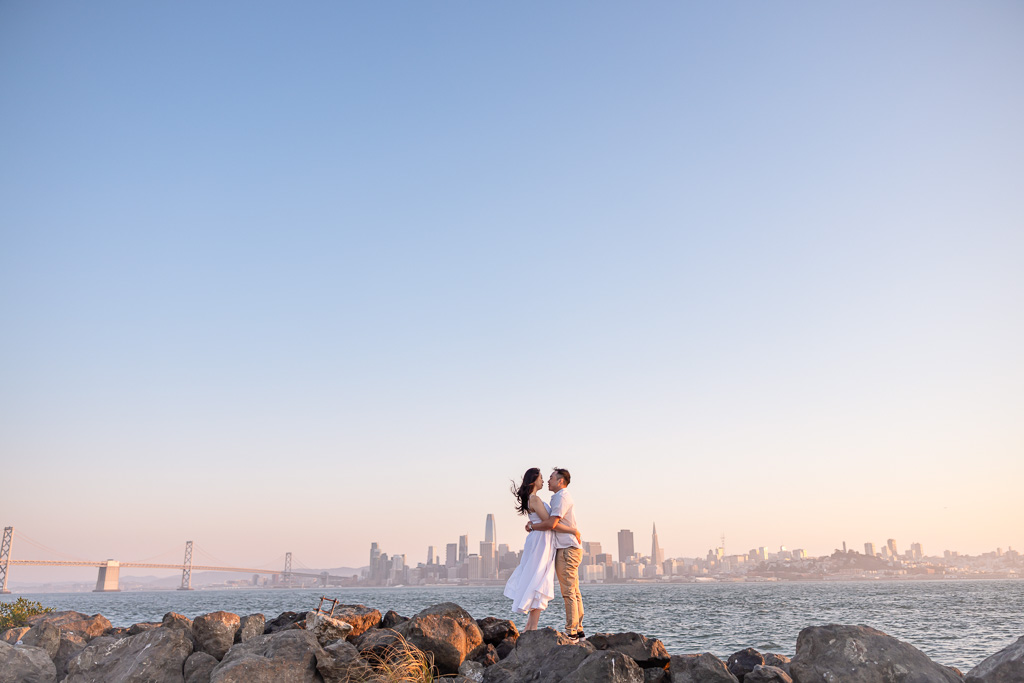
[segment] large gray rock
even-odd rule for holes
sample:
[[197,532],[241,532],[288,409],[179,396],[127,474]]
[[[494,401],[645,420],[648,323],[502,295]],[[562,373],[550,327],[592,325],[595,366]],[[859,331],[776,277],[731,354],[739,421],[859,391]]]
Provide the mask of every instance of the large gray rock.
[[41,622],[34,626],[22,636],[22,645],[28,646],[37,647],[46,651],[48,656],[52,659],[56,656],[60,643],[62,631],[58,625],[48,622]]
[[746,649],[736,652],[729,656],[726,663],[727,669],[742,682],[746,674],[752,672],[754,668],[765,664],[764,656],[754,648],[746,648]]
[[322,679],[317,670],[317,661],[325,655],[314,634],[301,629],[288,629],[275,633],[262,635],[243,643],[235,644],[211,673],[210,683],[319,683]]
[[0,641],[7,643],[14,646],[31,628],[30,626],[24,626],[22,627],[15,627],[4,630],[0,635]]
[[298,629],[304,628],[304,623],[308,612],[297,612],[287,611],[282,613],[277,617],[265,623],[264,634],[276,633],[283,630]]
[[183,615],[172,612],[168,612],[163,617],[161,624],[163,627],[170,628],[176,628],[191,631],[193,622],[192,620]]
[[64,683],[102,683],[112,681],[120,683],[182,683],[184,663],[193,650],[192,642],[183,630],[158,628],[132,636],[89,646],[67,663],[68,675]]
[[192,629],[196,644],[196,649],[212,655],[221,661],[234,642],[236,633],[240,626],[240,617],[236,614],[223,611],[218,611],[198,616],[193,620]]
[[305,629],[314,634],[322,647],[330,643],[341,639],[345,639],[353,630],[352,626],[347,622],[316,612],[309,612],[306,619]]
[[966,683],[1018,683],[1024,680],[1024,635],[1014,643],[985,659],[968,673],[966,677]]
[[343,640],[338,640],[323,648],[323,655],[318,658],[317,669],[326,683],[348,683],[352,681],[362,681],[370,679],[373,675],[373,671],[368,663],[360,657],[359,652],[353,644]]
[[648,668],[643,670],[645,683],[669,683],[671,679],[669,672],[667,669]]
[[265,627],[265,615],[258,613],[242,617],[241,616],[239,628],[235,635],[234,642],[237,643],[245,642],[264,633]]
[[390,654],[404,651],[409,647],[405,640],[394,630],[382,628],[368,631],[357,638],[353,643],[362,657],[371,661],[388,661]]
[[845,683],[961,683],[962,679],[949,669],[934,662],[916,648],[868,626],[827,625],[804,628],[798,636],[796,654],[790,663],[789,674],[796,683],[831,683],[836,680]]
[[142,622],[131,625],[128,629],[127,635],[136,635],[142,632],[161,627],[163,623],[157,622]]
[[504,640],[509,639],[515,641],[519,635],[519,631],[513,622],[509,620],[504,620],[493,617],[485,617],[487,618],[475,620],[481,631],[485,643],[496,646]]
[[585,641],[577,644],[569,640],[564,634],[549,628],[521,633],[512,652],[498,663],[484,669],[484,683],[506,683],[528,681],[535,683],[556,683],[577,669],[588,657],[596,652],[594,646]]
[[671,656],[670,666],[671,683],[739,683],[737,678],[728,671],[726,664],[710,653]]
[[69,661],[86,647],[87,643],[83,637],[75,633],[72,632],[68,633],[62,633],[56,654],[52,658],[55,666],[58,680],[63,680],[67,673],[67,665]]
[[773,653],[763,653],[764,660],[764,664],[768,666],[773,666],[782,669],[788,673],[788,669],[791,662],[790,658],[786,656]]
[[85,614],[73,611],[63,611],[36,615],[28,619],[28,625],[33,626],[43,623],[50,623],[60,627],[63,632],[75,632],[88,640],[105,634],[106,631],[112,628],[111,622],[99,614],[90,616]]
[[432,656],[434,665],[442,675],[456,674],[463,661],[473,658],[484,647],[483,636],[474,619],[463,609],[454,603],[447,602],[432,606],[418,613],[408,621],[396,626],[395,631],[404,637],[410,644]]
[[586,658],[577,668],[562,679],[562,683],[644,683],[645,679],[643,669],[629,657],[616,650],[606,650],[595,652]]
[[34,647],[11,645],[5,642],[0,642],[0,683],[54,683],[56,679],[56,670],[53,662],[43,649]]
[[630,632],[625,633],[599,633],[591,636],[587,639],[598,651],[610,650],[619,652],[627,656],[640,666],[644,668],[664,668],[670,663],[670,656],[660,640],[647,638],[641,634]]
[[348,623],[353,628],[348,637],[350,641],[371,629],[376,628],[382,624],[382,615],[377,609],[369,608],[360,604],[355,605],[337,605],[330,616],[335,619]]
[[216,667],[218,663],[217,659],[208,653],[202,652],[194,652],[185,660],[183,671],[184,679],[184,683],[209,683],[212,671]]
[[393,629],[395,626],[408,620],[408,618],[400,615],[393,610],[390,610],[385,613],[380,624],[381,628]]
[[759,665],[754,667],[753,671],[745,675],[742,683],[793,683],[793,679],[782,669],[775,666],[767,665]]

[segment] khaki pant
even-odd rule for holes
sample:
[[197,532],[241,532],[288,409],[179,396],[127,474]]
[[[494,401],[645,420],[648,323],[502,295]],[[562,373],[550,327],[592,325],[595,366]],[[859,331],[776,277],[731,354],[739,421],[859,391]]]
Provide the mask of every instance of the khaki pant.
[[559,582],[561,594],[565,603],[566,625],[566,633],[571,635],[577,633],[580,629],[584,611],[582,599],[579,588],[578,569],[582,559],[582,550],[578,548],[562,548],[556,550],[555,563],[555,573]]

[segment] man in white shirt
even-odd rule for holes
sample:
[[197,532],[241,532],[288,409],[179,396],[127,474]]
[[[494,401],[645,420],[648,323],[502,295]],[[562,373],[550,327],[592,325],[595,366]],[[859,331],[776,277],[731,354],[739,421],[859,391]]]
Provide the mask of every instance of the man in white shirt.
[[[574,534],[556,531],[553,536],[556,550],[555,563],[555,571],[565,605],[566,621],[566,635],[577,640],[585,638],[581,626],[584,610],[579,588],[578,571],[583,555],[581,544]],[[554,529],[560,521],[572,528],[576,528],[573,499],[566,489],[570,481],[570,471],[556,467],[548,479],[548,488],[553,494],[550,505],[550,516],[544,522],[528,525],[529,529],[538,531]]]

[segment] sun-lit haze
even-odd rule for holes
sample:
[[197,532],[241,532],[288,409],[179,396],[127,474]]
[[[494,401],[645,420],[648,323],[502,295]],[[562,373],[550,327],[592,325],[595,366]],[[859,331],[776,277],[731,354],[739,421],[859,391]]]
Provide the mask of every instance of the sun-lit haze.
[[[475,549],[493,512],[499,541],[520,549],[525,535],[508,486],[530,466],[568,468],[583,536],[614,552],[618,529],[632,529],[643,548],[655,522],[666,557],[703,555],[725,535],[728,553],[781,545],[823,555],[847,543],[921,542],[926,554],[1024,547],[1024,6],[1015,2],[791,3],[6,3],[0,12],[0,522],[72,558],[180,561],[187,539],[230,566],[275,565],[287,550],[307,567],[362,567],[372,542],[414,564],[466,533]],[[63,559],[16,540],[15,559]],[[11,578],[67,576],[75,572],[18,567]]]

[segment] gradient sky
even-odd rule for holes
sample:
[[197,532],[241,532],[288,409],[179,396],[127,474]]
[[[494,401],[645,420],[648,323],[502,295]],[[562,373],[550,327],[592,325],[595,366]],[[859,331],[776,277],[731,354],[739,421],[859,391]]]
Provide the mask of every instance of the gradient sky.
[[[309,567],[365,565],[371,540],[414,563],[465,533],[476,548],[488,512],[496,513],[500,541],[519,549],[524,536],[507,488],[529,466],[570,468],[584,536],[614,550],[617,530],[632,528],[643,550],[655,521],[668,556],[704,555],[725,534],[728,553],[782,544],[822,555],[843,543],[922,542],[926,553],[1024,547],[1024,7],[1019,2],[695,3],[257,3],[11,2],[0,6],[0,523],[73,557],[180,560],[186,538],[230,565],[263,565],[289,551]],[[15,558],[58,559],[22,543]]]

